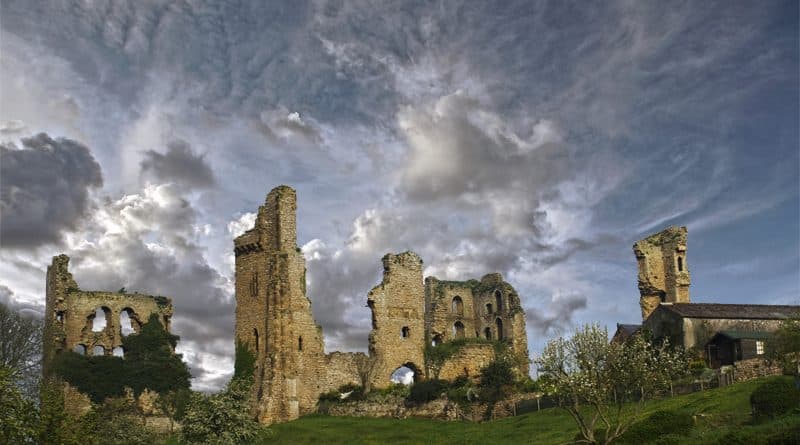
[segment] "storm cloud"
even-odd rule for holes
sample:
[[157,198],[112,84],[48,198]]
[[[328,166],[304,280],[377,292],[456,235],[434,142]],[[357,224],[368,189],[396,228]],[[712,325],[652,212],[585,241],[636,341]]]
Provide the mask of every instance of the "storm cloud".
[[22,139],[20,149],[14,143],[0,144],[0,240],[5,247],[33,247],[60,241],[64,232],[75,228],[80,220],[87,215],[91,205],[90,190],[103,186],[103,178],[100,166],[88,148],[79,142],[64,138],[53,139],[43,132],[35,136]]
[[143,177],[151,177],[161,183],[172,181],[192,187],[209,187],[215,185],[215,180],[211,167],[205,159],[204,155],[194,152],[190,144],[182,140],[176,140],[168,143],[166,153],[160,153],[150,149],[144,153],[144,159],[139,163]]

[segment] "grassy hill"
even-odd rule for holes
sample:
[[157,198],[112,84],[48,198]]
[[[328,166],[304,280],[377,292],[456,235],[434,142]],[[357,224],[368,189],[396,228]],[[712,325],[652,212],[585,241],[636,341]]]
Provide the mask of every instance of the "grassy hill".
[[[276,444],[506,444],[529,443],[545,445],[568,443],[576,436],[577,428],[569,415],[561,409],[548,409],[511,418],[477,424],[468,422],[449,422],[419,419],[379,419],[334,417],[315,415],[271,427],[272,434],[267,443]],[[800,443],[800,412],[768,423],[753,425],[750,414],[749,396],[758,384],[766,380],[789,377],[772,377],[652,402],[647,405],[644,416],[663,410],[676,411],[694,416],[694,427],[680,429],[677,435],[662,438],[662,443],[698,444],[742,444],[753,445],[779,443]],[[774,436],[777,432],[785,438],[779,442],[769,442],[767,438],[770,434]]]

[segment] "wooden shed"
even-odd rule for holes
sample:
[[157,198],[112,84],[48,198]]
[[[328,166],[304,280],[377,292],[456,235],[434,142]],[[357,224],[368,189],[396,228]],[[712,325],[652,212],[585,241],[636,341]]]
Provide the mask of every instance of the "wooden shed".
[[748,331],[727,330],[719,332],[712,337],[706,345],[706,350],[710,368],[718,368],[722,366],[735,364],[733,362],[749,359],[763,357],[765,350],[766,341],[770,338],[771,333],[762,331]]

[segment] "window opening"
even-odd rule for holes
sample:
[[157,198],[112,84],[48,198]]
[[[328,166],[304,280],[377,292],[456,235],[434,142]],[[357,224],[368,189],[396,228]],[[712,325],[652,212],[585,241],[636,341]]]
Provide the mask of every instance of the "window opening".
[[124,309],[120,314],[120,318],[121,334],[124,336],[135,333],[132,322],[131,317],[131,309]]
[[92,353],[93,356],[101,356],[105,355],[105,349],[104,347],[100,345],[95,345],[97,346],[94,346]]
[[463,315],[464,311],[463,305],[463,301],[460,296],[455,296],[452,301],[452,303],[451,308],[453,313],[457,315]]
[[764,341],[760,340],[756,340],[756,354],[759,355],[763,355],[765,352],[765,345]]
[[86,355],[86,346],[82,344],[78,344],[73,347],[73,351],[81,355]]
[[105,329],[107,325],[105,310],[102,308],[98,308],[95,312],[92,318],[92,332],[99,332]]
[[678,257],[677,259],[678,271],[683,271],[683,261],[682,257]]
[[491,303],[487,303],[486,306],[486,313],[488,314],[492,314],[493,312],[493,308]]
[[502,293],[498,290],[495,291],[495,296],[497,311],[502,311],[503,306],[502,303]]
[[118,346],[114,348],[113,347],[112,354],[113,356],[118,357],[124,357],[124,351],[122,347]]
[[497,317],[496,322],[496,326],[497,336],[498,340],[502,340],[504,338],[503,329],[503,324],[501,319]]
[[465,334],[464,325],[459,321],[458,321],[454,323],[453,328],[453,334],[456,339],[460,339],[465,338]]
[[401,338],[409,338],[410,334],[410,330],[408,326],[404,326],[401,330]]
[[301,335],[299,338],[298,336],[298,350],[301,351],[303,350],[303,339]]
[[484,334],[485,338],[491,340],[492,338],[491,328],[490,327],[486,327],[484,330]]

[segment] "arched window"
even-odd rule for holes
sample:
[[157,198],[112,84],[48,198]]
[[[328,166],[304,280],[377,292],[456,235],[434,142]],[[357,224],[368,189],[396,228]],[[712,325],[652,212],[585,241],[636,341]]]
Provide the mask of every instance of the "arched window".
[[454,338],[459,339],[465,338],[465,331],[464,326],[460,321],[456,321],[453,326],[453,334]]
[[121,334],[124,336],[137,332],[133,325],[134,317],[133,311],[129,308],[124,308],[120,313],[120,322]]
[[92,353],[93,356],[101,356],[105,355],[105,348],[101,345],[98,345],[94,346]]
[[504,337],[502,320],[498,317],[496,320],[496,326],[497,336],[498,340],[502,340]]
[[253,331],[256,354],[259,350],[259,334],[256,328],[254,328]]
[[496,290],[494,294],[495,296],[496,307],[498,312],[502,310],[503,306],[502,301],[502,294],[500,290]]
[[432,340],[432,346],[436,346],[442,343],[443,339],[441,334],[435,334]]
[[460,296],[455,296],[452,301],[452,307],[451,305],[452,313],[458,315],[463,315],[464,311],[463,305],[463,301]]
[[64,311],[56,311],[55,314],[56,321],[61,322],[65,321],[64,320]]
[[410,336],[410,330],[408,326],[404,326],[401,330],[401,338],[409,338]]
[[73,347],[73,351],[78,354],[82,355],[86,355],[86,346],[82,344],[78,344]]
[[491,340],[492,338],[492,334],[491,329],[490,327],[486,327],[484,330],[484,334],[485,338]]
[[302,336],[299,336],[298,339],[298,350],[301,351],[303,350],[303,340]]
[[124,356],[124,351],[122,347],[120,346],[118,346],[112,349],[112,355],[116,357],[120,357],[123,358]]
[[488,314],[492,314],[493,312],[493,308],[491,303],[487,303],[485,307],[486,307],[486,313]]
[[679,256],[677,259],[677,263],[678,271],[683,271],[683,261],[682,257]]
[[107,324],[107,320],[106,316],[108,311],[108,309],[104,307],[100,308],[97,308],[94,314],[91,314],[89,317],[92,322],[92,332],[98,332],[102,331],[106,328]]

